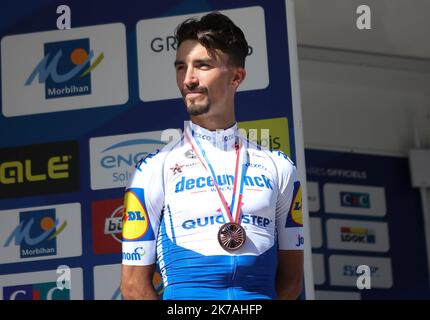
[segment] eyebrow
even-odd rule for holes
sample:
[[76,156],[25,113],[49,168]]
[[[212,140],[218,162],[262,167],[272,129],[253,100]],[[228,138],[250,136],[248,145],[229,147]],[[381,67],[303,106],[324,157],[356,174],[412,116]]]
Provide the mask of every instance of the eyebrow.
[[175,60],[174,63],[175,68],[177,65],[184,64],[184,61],[180,60]]
[[[198,59],[193,61],[193,63],[207,63],[215,61],[211,58],[204,58],[202,59]],[[182,60],[175,60],[174,64],[175,68],[177,65],[181,65],[186,63]]]

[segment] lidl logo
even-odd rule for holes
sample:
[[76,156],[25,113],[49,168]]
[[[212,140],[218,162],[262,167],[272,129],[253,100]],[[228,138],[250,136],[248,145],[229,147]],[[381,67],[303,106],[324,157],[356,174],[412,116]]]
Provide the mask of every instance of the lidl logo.
[[346,192],[340,192],[341,202],[341,206],[346,207],[366,208],[370,208],[370,196],[368,193]]
[[40,283],[20,285],[3,287],[3,299],[6,300],[70,300],[70,289],[64,288],[57,288],[57,282],[47,282],[45,283]]
[[124,199],[123,225],[122,234],[124,240],[154,240],[155,238],[149,220],[147,210],[145,205],[144,196],[144,190],[139,188],[131,188],[126,191]]
[[4,248],[11,245],[14,240],[14,246],[20,246],[20,257],[25,258],[45,256],[56,255],[57,251],[57,243],[56,238],[67,226],[67,221],[65,221],[59,226],[59,221],[56,217],[55,209],[54,208],[20,212],[19,220],[19,224],[11,233],[4,244]]
[[356,227],[341,227],[341,241],[343,242],[364,243],[370,243],[372,244],[376,242],[376,239],[374,231],[372,229]]
[[89,38],[78,39],[56,42],[44,43],[44,55],[40,61],[35,67],[25,82],[25,86],[30,86],[38,76],[38,84],[45,84],[45,98],[48,99],[91,94],[91,73],[100,63],[104,58],[104,53],[102,52],[95,58],[94,51],[90,49],[90,43]]
[[286,222],[286,227],[299,227],[303,226],[302,205],[302,197],[301,186],[299,181],[295,181],[297,182],[294,182],[293,197],[291,205]]

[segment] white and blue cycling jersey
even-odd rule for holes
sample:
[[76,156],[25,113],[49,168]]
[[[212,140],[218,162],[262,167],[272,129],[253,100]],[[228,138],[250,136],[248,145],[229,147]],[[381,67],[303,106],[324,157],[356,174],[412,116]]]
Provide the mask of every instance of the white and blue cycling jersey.
[[[123,264],[137,266],[158,263],[164,286],[163,299],[276,299],[275,282],[278,250],[304,250],[301,207],[302,201],[300,185],[293,162],[282,152],[267,150],[241,136],[247,147],[247,160],[241,209],[241,224],[246,230],[246,242],[240,249],[231,253],[224,250],[220,245],[217,238],[219,229],[226,221],[221,211],[221,203],[208,172],[204,169],[193,151],[189,142],[183,136],[162,148],[139,162],[126,190],[124,204],[123,229]],[[190,122],[195,138],[199,140],[214,169],[218,185],[228,203],[232,196],[236,156],[234,146],[235,137],[239,134],[236,125],[226,130],[210,131]]]

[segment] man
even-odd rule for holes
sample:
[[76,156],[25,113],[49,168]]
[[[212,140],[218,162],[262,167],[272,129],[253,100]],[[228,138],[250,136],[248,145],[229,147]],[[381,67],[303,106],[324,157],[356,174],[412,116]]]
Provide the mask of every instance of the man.
[[164,285],[163,299],[296,299],[300,293],[303,273],[303,242],[301,214],[301,191],[295,168],[286,155],[279,151],[270,151],[250,142],[238,133],[234,109],[234,94],[245,78],[245,59],[248,53],[248,46],[243,33],[229,18],[219,13],[210,13],[199,20],[189,19],[179,25],[176,31],[177,49],[175,65],[177,84],[181,92],[191,120],[180,139],[172,142],[139,162],[125,194],[123,226],[123,257],[121,291],[125,299],[159,299],[152,282],[157,260]]

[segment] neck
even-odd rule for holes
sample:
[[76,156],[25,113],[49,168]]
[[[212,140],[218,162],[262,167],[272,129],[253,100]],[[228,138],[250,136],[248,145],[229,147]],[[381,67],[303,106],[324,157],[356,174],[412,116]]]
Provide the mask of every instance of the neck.
[[205,115],[194,116],[190,116],[191,121],[199,126],[208,130],[213,131],[221,129],[227,129],[233,126],[236,122],[234,114],[228,115],[213,116],[213,115],[209,116],[204,114]]

